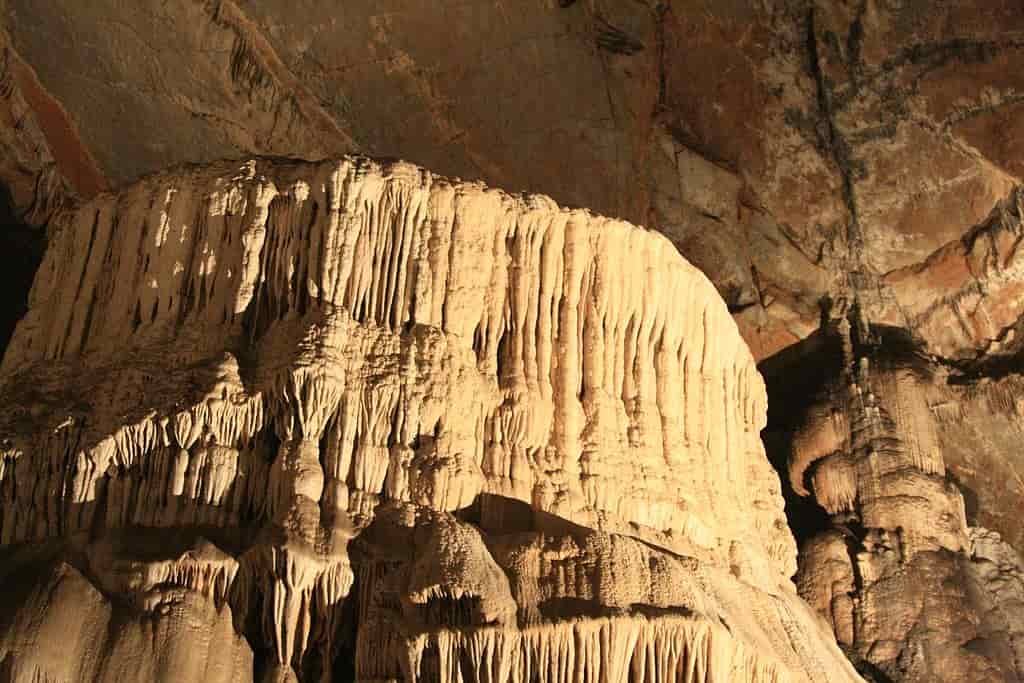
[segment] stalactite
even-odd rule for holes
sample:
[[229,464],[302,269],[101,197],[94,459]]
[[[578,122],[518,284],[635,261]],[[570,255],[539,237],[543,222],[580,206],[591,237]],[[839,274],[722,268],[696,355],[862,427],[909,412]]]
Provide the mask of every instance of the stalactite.
[[[708,280],[658,234],[534,196],[514,196],[477,184],[452,181],[405,163],[352,158],[315,163],[264,160],[191,169],[150,177],[119,195],[104,195],[62,214],[23,319],[2,363],[5,399],[27,386],[26,409],[0,417],[0,544],[73,536],[79,532],[122,534],[156,528],[189,534],[214,528],[230,538],[241,566],[230,571],[184,561],[150,565],[149,575],[228,603],[271,647],[270,678],[294,679],[316,660],[329,667],[335,624],[353,579],[346,546],[373,528],[380,510],[399,503],[430,514],[473,514],[488,498],[613,536],[592,536],[573,570],[583,592],[548,595],[551,600],[588,600],[610,609],[699,607],[707,601],[681,597],[666,577],[700,596],[679,567],[714,567],[773,596],[794,572],[795,547],[784,522],[779,483],[758,438],[767,413],[764,385],[727,309]],[[539,603],[526,608],[515,600],[504,568],[491,559],[492,537],[435,519],[420,564],[412,564],[394,601],[409,624],[460,621],[498,636],[438,631],[402,656],[430,662],[405,670],[413,679],[436,665],[454,677],[464,658],[498,650],[496,680],[517,680],[531,670],[551,681],[582,675],[702,681],[734,669],[751,680],[772,680],[774,669],[705,629],[717,619],[715,608],[691,622],[640,618],[552,626]],[[611,551],[642,580],[627,600],[615,585],[623,576],[584,560]],[[786,649],[786,668],[807,669],[789,646],[776,638],[767,649]],[[364,652],[359,660],[366,677],[376,670]],[[520,610],[537,624],[518,632]],[[673,552],[692,564],[669,562]]]
[[516,630],[488,628],[468,632],[444,630],[417,638],[412,644],[405,679],[412,681],[488,680],[497,683],[531,680],[541,683],[569,683],[575,681],[594,681],[654,683],[669,682],[704,683],[721,679],[735,681],[778,683],[789,679],[777,664],[745,649],[724,631],[699,622],[675,617],[646,618],[633,617],[589,620]]

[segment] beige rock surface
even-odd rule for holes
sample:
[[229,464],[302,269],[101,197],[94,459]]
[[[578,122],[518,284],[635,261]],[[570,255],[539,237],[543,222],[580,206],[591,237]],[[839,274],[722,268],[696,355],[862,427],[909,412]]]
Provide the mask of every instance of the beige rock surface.
[[[764,384],[735,324],[711,283],[658,234],[534,196],[519,196],[444,178],[409,164],[347,157],[320,163],[257,160],[175,170],[57,214],[29,305],[3,360],[0,537],[13,571],[26,572],[26,598],[11,610],[0,653],[17,681],[49,676],[105,680],[137,659],[139,681],[189,675],[176,658],[199,637],[210,656],[189,658],[189,671],[212,679],[331,680],[339,652],[351,647],[359,680],[855,680],[823,623],[794,594],[795,546],[784,520],[778,479],[758,438],[766,410]],[[65,622],[81,599],[94,606],[97,633],[125,601],[170,635],[140,644],[128,628],[102,642],[83,631],[76,671],[51,651],[24,644]],[[34,571],[43,561],[31,548],[49,547],[54,578]],[[47,603],[32,596],[59,590]]]

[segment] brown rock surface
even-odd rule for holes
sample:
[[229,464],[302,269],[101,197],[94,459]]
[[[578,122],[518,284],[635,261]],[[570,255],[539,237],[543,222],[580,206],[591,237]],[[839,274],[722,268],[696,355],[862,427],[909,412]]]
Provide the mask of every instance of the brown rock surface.
[[[353,2],[340,9],[326,0],[248,2],[181,0],[132,4],[60,2],[45,4],[7,0],[5,14],[15,49],[34,67],[45,90],[63,105],[104,175],[118,185],[177,163],[264,154],[317,158],[357,149],[409,159],[446,174],[479,179],[515,190],[542,191],[562,202],[661,227],[651,213],[666,209],[664,231],[693,248],[692,226],[680,227],[679,210],[711,201],[712,230],[753,242],[741,261],[726,245],[694,252],[732,306],[761,305],[759,291],[774,286],[777,309],[752,318],[748,339],[763,331],[766,354],[813,331],[817,299],[832,281],[821,253],[840,251],[845,210],[832,160],[806,141],[800,128],[786,123],[789,109],[815,110],[815,82],[806,69],[804,11],[796,6],[751,19],[754,9],[709,3],[677,8],[662,3],[529,1],[515,10],[496,0],[437,4]],[[668,170],[657,168],[666,145],[674,146]]]
[[[993,524],[1018,538],[1020,522],[992,512],[1020,500],[1019,457],[1000,440],[1015,431],[1017,414],[1012,405],[994,406],[1004,394],[987,382],[949,385],[947,370],[920,352],[898,329],[869,328],[855,312],[832,323],[830,339],[842,359],[836,378],[818,392],[803,411],[789,451],[789,483],[799,495],[811,495],[830,517],[824,529],[811,535],[802,547],[797,582],[801,595],[832,623],[838,639],[862,672],[886,680],[1020,680],[1022,632],[1017,597],[1021,561],[998,534],[968,524]],[[986,505],[979,509],[977,491],[985,491]],[[963,419],[981,401],[985,405],[969,419]],[[963,491],[972,499],[966,506]]]
[[[476,178],[517,190],[544,191],[554,199],[660,228],[709,275],[736,313],[757,358],[767,357],[816,330],[819,299],[858,290],[872,319],[911,328],[942,355],[984,352],[992,336],[985,330],[969,333],[966,346],[950,350],[941,328],[960,325],[956,309],[924,321],[917,309],[899,310],[885,274],[902,269],[926,270],[915,285],[930,304],[952,298],[958,290],[925,267],[939,251],[972,233],[1021,181],[1014,150],[1024,15],[1016,2],[969,1],[935,7],[929,2],[638,2],[529,0],[516,10],[497,0],[434,4],[359,2],[210,0],[133,3],[7,0],[3,6],[10,42],[5,54],[20,95],[11,99],[14,121],[32,121],[38,131],[15,143],[40,150],[1,175],[16,195],[51,157],[74,188],[88,197],[108,182],[118,185],[177,163],[266,154],[319,158],[356,149],[410,159],[447,174]],[[985,306],[1006,307],[998,295],[981,294]],[[1015,324],[1020,307],[1010,306],[1004,313]]]

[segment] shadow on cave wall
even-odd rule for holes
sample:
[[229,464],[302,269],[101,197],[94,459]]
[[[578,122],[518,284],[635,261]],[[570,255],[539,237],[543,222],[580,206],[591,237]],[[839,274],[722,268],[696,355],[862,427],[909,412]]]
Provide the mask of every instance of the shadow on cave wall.
[[[786,506],[787,521],[798,544],[831,526],[826,512],[809,497],[801,497],[794,492],[788,477],[788,460],[795,432],[801,427],[810,407],[818,401],[829,400],[829,394],[839,390],[835,383],[844,375],[843,338],[834,326],[828,323],[823,315],[822,327],[805,339],[762,361],[758,367],[765,381],[768,397],[768,421],[762,435],[769,460],[780,475]],[[907,329],[873,323],[858,333],[855,312],[850,311],[851,335],[849,340],[854,358],[867,358],[875,370],[909,369],[923,382],[932,382],[934,375],[934,359],[928,357],[921,342]],[[953,481],[964,491],[969,517],[977,507],[976,496],[959,482]]]
[[762,435],[769,460],[780,476],[788,525],[800,546],[806,539],[830,527],[827,513],[810,498],[797,495],[788,480],[788,457],[794,434],[808,408],[827,388],[827,383],[840,375],[843,363],[842,349],[838,339],[820,329],[805,339],[762,361],[758,367],[765,380],[768,397],[768,421]]
[[45,246],[45,234],[43,229],[30,226],[21,220],[14,209],[9,189],[0,183],[0,253],[4,258],[4,264],[0,271],[0,358],[1,360],[18,321],[26,313],[29,290],[41,260]]

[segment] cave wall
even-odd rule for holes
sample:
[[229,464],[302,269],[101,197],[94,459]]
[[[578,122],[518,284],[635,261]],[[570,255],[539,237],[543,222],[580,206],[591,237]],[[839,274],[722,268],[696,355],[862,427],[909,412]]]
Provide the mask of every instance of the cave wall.
[[[1012,0],[954,2],[785,0],[769,2],[561,0],[413,3],[215,0],[124,3],[4,0],[0,49],[0,180],[6,191],[2,245],[18,262],[5,270],[8,325],[24,311],[29,283],[46,242],[68,250],[65,260],[100,258],[61,234],[89,229],[69,218],[94,197],[117,217],[133,183],[178,165],[270,155],[318,159],[356,151],[405,158],[439,173],[547,195],[567,206],[582,206],[658,230],[711,279],[768,382],[767,455],[783,476],[789,525],[799,541],[852,568],[858,552],[881,554],[887,546],[868,530],[914,526],[895,517],[874,528],[860,470],[873,461],[854,441],[851,417],[825,428],[850,410],[847,393],[864,357],[869,363],[909,348],[928,379],[867,379],[879,401],[913,405],[914,421],[900,423],[891,441],[934,443],[936,451],[907,465],[943,483],[927,503],[963,520],[935,552],[950,554],[939,573],[921,568],[915,551],[878,570],[880,579],[907,572],[923,585],[956,585],[937,607],[946,636],[916,642],[904,625],[929,623],[919,608],[894,631],[845,633],[827,613],[840,641],[864,674],[919,681],[937,675],[936,653],[966,651],[964,675],[1013,678],[1013,614],[1014,596],[1015,552],[1024,537],[1018,514],[1024,476],[1017,446],[1022,417],[1018,401],[1024,287],[1020,285],[1021,196],[1018,142],[1024,10]],[[115,312],[124,330],[145,334],[163,315],[152,291],[132,297],[110,282],[87,303],[76,292],[43,305],[55,317],[26,342],[5,354],[8,377],[43,348],[57,355],[120,346],[126,337],[96,335],[95,327]],[[821,467],[822,482],[834,475],[843,485],[814,488],[814,464],[790,477],[792,461],[843,463]],[[37,298],[59,285],[53,253],[40,275]],[[141,358],[135,385],[144,387],[167,360]],[[802,456],[801,433],[832,444],[833,451]],[[175,297],[182,320],[206,291],[199,287]],[[865,586],[854,581],[836,594],[870,602]],[[801,576],[814,575],[816,551],[801,553]],[[96,228],[133,234],[119,219],[110,226],[96,214]],[[196,257],[184,254],[166,267],[191,271]],[[929,511],[922,522],[933,536],[940,525]],[[974,652],[974,642],[1000,643],[994,651]],[[60,378],[40,384],[60,396]],[[123,208],[133,221],[151,209]],[[869,621],[876,606],[852,610]],[[876,339],[856,328],[888,331]],[[827,551],[814,538],[831,533]],[[113,260],[92,267],[113,273]]]

